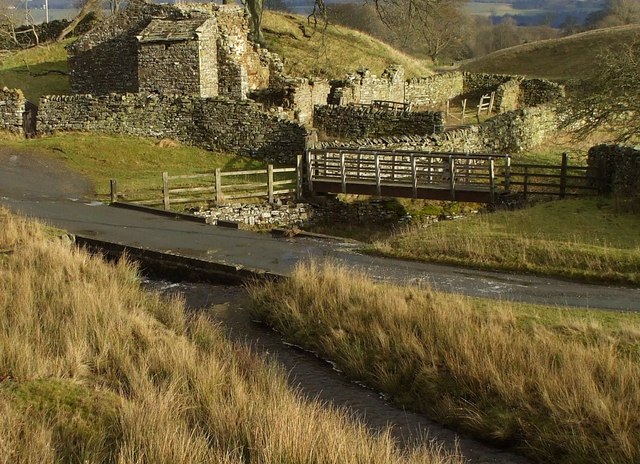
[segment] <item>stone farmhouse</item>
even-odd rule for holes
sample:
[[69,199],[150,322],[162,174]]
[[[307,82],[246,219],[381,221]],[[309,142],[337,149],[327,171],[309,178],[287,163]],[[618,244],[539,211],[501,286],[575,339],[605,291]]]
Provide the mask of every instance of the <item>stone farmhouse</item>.
[[[331,82],[322,79],[294,78],[284,75],[281,58],[249,40],[249,23],[242,7],[234,5],[199,4],[165,5],[148,3],[144,0],[130,0],[127,7],[82,36],[68,47],[70,95],[45,96],[38,102],[36,123],[38,133],[44,134],[59,131],[87,131],[170,138],[209,149],[229,151],[281,163],[289,163],[319,136],[335,145],[388,147],[448,151],[478,151],[511,152],[526,149],[556,131],[557,123],[551,104],[563,96],[563,87],[549,81],[512,76],[448,72],[406,81],[402,66],[389,66],[379,78],[365,69]],[[494,91],[495,107],[500,114],[483,124],[443,132],[444,120],[443,105],[452,99]],[[17,132],[24,131],[24,120],[33,118],[34,112],[19,91],[0,90],[0,126]],[[421,111],[397,110],[402,107],[381,108],[372,103],[382,100],[410,104]]]

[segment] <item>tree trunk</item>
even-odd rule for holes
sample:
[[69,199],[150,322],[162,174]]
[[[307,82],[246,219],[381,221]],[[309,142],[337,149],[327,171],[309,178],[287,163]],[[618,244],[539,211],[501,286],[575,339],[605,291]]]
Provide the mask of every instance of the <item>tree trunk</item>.
[[73,32],[79,23],[100,4],[100,0],[87,0],[78,14],[74,19],[59,35],[55,41],[61,41],[68,35]]

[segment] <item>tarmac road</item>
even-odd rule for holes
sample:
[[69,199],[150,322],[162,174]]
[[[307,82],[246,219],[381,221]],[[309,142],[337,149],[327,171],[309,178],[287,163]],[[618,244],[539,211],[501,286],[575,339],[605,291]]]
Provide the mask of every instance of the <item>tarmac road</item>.
[[91,200],[91,187],[85,178],[67,171],[61,163],[30,153],[16,152],[0,146],[0,203],[13,211],[39,219],[77,235],[160,251],[167,251],[229,264],[233,264],[287,274],[298,261],[308,258],[330,258],[367,271],[373,278],[402,282],[428,284],[438,290],[475,296],[563,306],[636,311],[640,310],[640,289],[586,284],[528,275],[472,270],[441,265],[380,258],[359,254],[353,244],[305,238],[275,238],[269,235],[188,222],[141,212],[111,207]]

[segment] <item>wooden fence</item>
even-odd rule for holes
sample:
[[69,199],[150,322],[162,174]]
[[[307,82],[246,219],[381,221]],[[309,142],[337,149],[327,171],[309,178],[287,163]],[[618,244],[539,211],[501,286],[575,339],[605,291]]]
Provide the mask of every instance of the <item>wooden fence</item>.
[[[171,175],[167,172],[162,172],[162,182],[161,197],[131,201],[131,203],[143,205],[162,205],[165,210],[169,210],[172,204],[183,204],[203,202],[213,202],[217,205],[222,205],[232,200],[256,198],[266,199],[271,203],[279,196],[294,196],[298,199],[302,197],[302,161],[302,156],[298,156],[296,167],[275,167],[270,164],[265,168],[261,169],[236,171],[223,171],[219,168],[210,173],[179,175]],[[117,181],[111,180],[111,202],[118,201]]]
[[521,163],[512,163],[510,173],[510,184],[514,192],[520,192],[526,197],[533,195],[550,195],[562,198],[569,196],[581,196],[596,195],[600,193],[600,173],[596,172],[592,168],[585,166],[572,166],[568,164],[568,155],[563,153],[561,164],[557,165]]

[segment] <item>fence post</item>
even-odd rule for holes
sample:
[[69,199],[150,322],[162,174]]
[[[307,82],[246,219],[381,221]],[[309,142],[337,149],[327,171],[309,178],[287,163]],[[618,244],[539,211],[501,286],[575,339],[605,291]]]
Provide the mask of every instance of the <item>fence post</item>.
[[306,152],[307,174],[307,186],[309,194],[313,194],[313,179],[312,181],[313,176],[312,155],[311,150],[307,150]]
[[511,159],[509,155],[508,154],[505,160],[505,169],[504,173],[505,179],[504,188],[505,186],[505,191],[509,192],[510,190],[511,178],[510,180],[511,172]]
[[114,203],[118,201],[117,180],[113,179],[110,179],[110,191],[111,203]]
[[449,155],[448,160],[449,176],[451,200],[455,200],[455,180],[454,176],[455,172],[455,161],[453,157]]
[[381,196],[381,175],[380,166],[379,153],[375,153],[374,156],[375,170],[376,186],[376,190],[377,196]]
[[462,108],[461,119],[461,123],[464,124],[466,107],[467,99],[464,99],[462,102]]
[[412,182],[413,198],[417,198],[417,172],[416,159],[415,154],[411,154],[411,159]]
[[302,155],[297,155],[296,158],[296,199],[298,202],[302,198],[303,180],[304,173],[303,170],[303,159]]
[[562,153],[562,161],[560,177],[560,199],[564,198],[566,193],[566,189],[568,165],[568,158],[567,153]]
[[163,172],[162,174],[163,190],[163,206],[165,210],[169,210],[170,208],[169,191],[169,177],[167,172]]
[[273,184],[274,180],[273,177],[273,166],[272,164],[268,164],[267,169],[267,181],[268,199],[268,203],[272,204],[274,201],[274,197],[273,190],[274,192]]
[[491,204],[495,204],[495,179],[494,162],[493,158],[489,158],[489,170],[490,192],[490,200]]
[[344,195],[346,192],[346,173],[345,156],[344,152],[340,152],[340,166],[341,186],[341,190]]
[[221,169],[216,167],[215,172],[215,183],[216,205],[219,206],[223,203],[222,182]]

